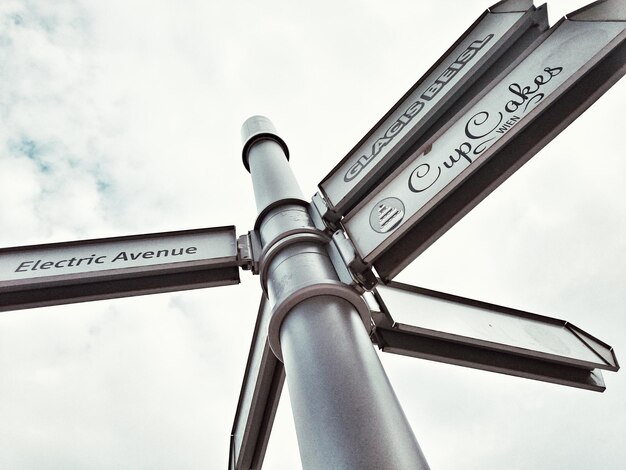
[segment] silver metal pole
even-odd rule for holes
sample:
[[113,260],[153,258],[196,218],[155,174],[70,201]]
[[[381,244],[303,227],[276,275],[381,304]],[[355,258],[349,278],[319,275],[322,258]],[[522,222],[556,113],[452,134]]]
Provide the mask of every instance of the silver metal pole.
[[303,469],[401,469],[424,470],[429,468],[372,345],[362,318],[363,314],[359,296],[347,286],[340,284],[325,248],[323,237],[317,234],[307,211],[307,206],[287,161],[288,149],[267,118],[256,116],[247,120],[242,129],[244,144],[244,165],[250,170],[259,214],[256,225],[264,247],[261,271],[265,277],[261,279],[274,311],[269,334],[272,349],[284,363]]

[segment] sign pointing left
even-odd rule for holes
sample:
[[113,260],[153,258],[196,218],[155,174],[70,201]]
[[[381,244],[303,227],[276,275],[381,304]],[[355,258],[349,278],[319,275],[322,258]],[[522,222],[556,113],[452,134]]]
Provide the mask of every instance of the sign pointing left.
[[237,256],[237,241],[234,226],[221,227],[98,239],[7,248],[0,249],[0,311],[19,309],[128,296],[225,285],[239,283],[239,264]]

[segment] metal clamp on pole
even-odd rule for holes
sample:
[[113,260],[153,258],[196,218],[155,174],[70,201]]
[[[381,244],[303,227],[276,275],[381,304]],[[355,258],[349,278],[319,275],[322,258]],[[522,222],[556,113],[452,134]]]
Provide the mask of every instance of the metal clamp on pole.
[[331,260],[342,281],[349,285],[353,286],[361,292],[373,289],[379,281],[372,271],[371,267],[364,264],[357,254],[353,244],[347,237],[343,230],[338,230],[333,234],[329,248],[329,252]]
[[[345,283],[333,279],[332,273],[325,272],[323,276],[317,278],[311,277],[299,283],[279,282],[280,287],[287,287],[287,290],[277,289],[270,290],[268,286],[269,272],[274,260],[282,253],[284,260],[291,257],[299,258],[299,263],[303,264],[302,268],[306,269],[307,262],[304,258],[317,255],[328,256],[323,250],[334,248],[329,235],[313,227],[300,227],[282,232],[265,245],[260,259],[260,279],[265,295],[274,300],[268,335],[270,346],[277,358],[282,361],[282,353],[280,343],[280,329],[283,321],[292,308],[306,299],[318,296],[334,296],[346,300],[356,308],[368,332],[372,329],[369,309],[360,295],[360,291],[349,287],[356,287],[356,283]],[[289,247],[294,247],[293,253],[285,253]],[[303,246],[308,246],[303,253],[299,252]],[[287,211],[293,212],[295,208],[291,208]],[[279,209],[275,209],[274,213],[279,213]],[[295,276],[289,275],[290,279]],[[343,280],[340,274],[339,279]]]
[[[331,238],[325,233],[313,227],[304,226],[285,230],[281,232],[265,244],[260,260],[260,281],[265,294],[272,302],[272,315],[268,330],[268,338],[270,346],[277,358],[282,361],[282,352],[280,342],[280,331],[282,323],[293,307],[309,298],[321,296],[334,296],[348,301],[358,312],[367,331],[371,331],[371,320],[368,308],[354,284],[340,282],[342,277],[335,272],[328,252],[331,247]],[[286,228],[288,224],[302,224],[305,220],[298,216],[306,215],[304,208],[288,205],[283,208],[276,208],[268,214],[266,221],[262,226],[263,233],[274,233],[278,227]]]
[[260,259],[262,251],[261,244],[258,232],[253,230],[244,235],[241,235],[237,240],[237,258],[240,267],[244,270],[248,270],[252,272],[252,274],[259,274]]
[[329,222],[327,215],[328,211],[328,207],[322,196],[318,192],[313,195],[309,209],[310,214],[315,226],[331,234],[338,229],[337,224]]
[[302,287],[299,286],[283,298],[282,298],[274,305],[270,322],[268,334],[269,343],[272,350],[278,359],[283,362],[283,357],[280,338],[280,332],[283,322],[292,309],[299,304],[308,299],[321,296],[328,296],[337,297],[347,301],[356,309],[359,314],[368,334],[371,332],[372,323],[369,308],[364,300],[355,290],[350,288],[341,282],[328,280],[324,282],[317,283]]
[[313,227],[305,227],[286,231],[282,233],[265,245],[260,257],[260,277],[262,289],[266,295],[268,295],[267,282],[267,277],[268,269],[272,261],[281,250],[286,247],[292,245],[302,242],[319,242],[325,244],[330,241],[330,237],[325,233]]
[[309,213],[315,226],[326,233],[332,238],[328,246],[328,250],[330,258],[341,281],[353,287],[362,293],[367,290],[374,288],[378,281],[376,277],[373,273],[371,267],[364,263],[357,254],[353,244],[347,237],[340,224],[330,223],[327,217],[328,207],[322,196],[317,192],[313,197],[309,209]]

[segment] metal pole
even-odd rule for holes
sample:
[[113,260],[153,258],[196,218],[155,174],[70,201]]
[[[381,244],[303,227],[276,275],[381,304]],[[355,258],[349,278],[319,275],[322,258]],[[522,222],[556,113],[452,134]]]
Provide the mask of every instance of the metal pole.
[[270,343],[275,353],[284,363],[303,469],[400,469],[425,470],[429,468],[371,343],[363,319],[363,306],[360,297],[347,286],[340,283],[328,256],[322,234],[317,233],[307,211],[308,206],[289,167],[287,147],[267,118],[256,116],[247,120],[242,129],[244,166],[251,172],[259,216],[255,228],[259,231],[264,249],[261,265],[261,281],[273,307],[273,315],[269,330]]

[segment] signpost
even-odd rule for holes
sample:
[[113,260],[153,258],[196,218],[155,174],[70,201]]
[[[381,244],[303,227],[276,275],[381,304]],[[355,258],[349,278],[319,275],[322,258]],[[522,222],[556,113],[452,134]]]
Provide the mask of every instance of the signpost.
[[322,181],[319,186],[329,208],[324,216],[331,221],[337,220],[361,200],[376,182],[410,155],[412,149],[424,142],[459,109],[477,95],[492,80],[495,75],[504,69],[538,38],[547,28],[547,13],[545,5],[535,9],[532,0],[505,0],[496,4],[483,13],[469,28],[381,119]]
[[[259,274],[263,293],[230,441],[230,470],[260,470],[284,381],[288,384],[303,466],[307,468],[359,469],[402,468],[425,470],[429,467],[371,343],[386,351],[603,392],[604,384],[599,369],[616,371],[619,367],[611,347],[565,321],[392,282],[394,276],[579,115],[626,72],[626,11],[614,1],[597,2],[568,16],[533,42],[545,28],[545,9],[525,0],[506,0],[491,7],[402,98],[319,185],[328,206],[307,203],[289,167],[287,146],[266,117],[252,117],[243,126],[243,161],[252,176],[258,215],[253,231],[238,240],[233,226],[0,249],[0,311],[239,283],[239,267]],[[387,285],[367,293],[376,280],[368,269],[373,266]]]
[[202,229],[47,244],[0,249],[0,311],[28,308],[162,292],[235,284],[239,283],[239,266],[235,228],[231,226]]
[[375,326],[375,336],[378,346],[384,351],[565,385],[597,391],[605,391],[600,369],[617,371],[619,366],[612,348],[568,322],[522,311],[399,283],[391,281],[390,285],[377,287],[374,294],[376,301],[372,306],[372,316]]
[[[267,329],[267,340],[274,354],[283,362],[303,466],[310,468],[406,468],[425,470],[429,467],[373,348],[369,336],[370,317],[366,304],[355,290],[340,281],[327,253],[328,237],[314,226],[306,203],[299,196],[299,186],[289,166],[284,142],[266,118],[256,116],[248,119],[242,128],[244,164],[251,174],[258,211],[257,226],[263,249],[261,257],[260,280],[269,301],[271,315]],[[245,455],[251,450],[243,447],[239,453]],[[244,388],[240,401],[245,400],[246,392]]]
[[624,58],[626,51],[626,19],[601,7],[597,9],[581,11],[561,21],[546,33],[539,44],[499,77],[482,96],[457,115],[449,125],[411,155],[404,164],[374,190],[344,219],[343,225],[365,264],[374,266],[385,283],[391,279],[576,118],[625,73]]

